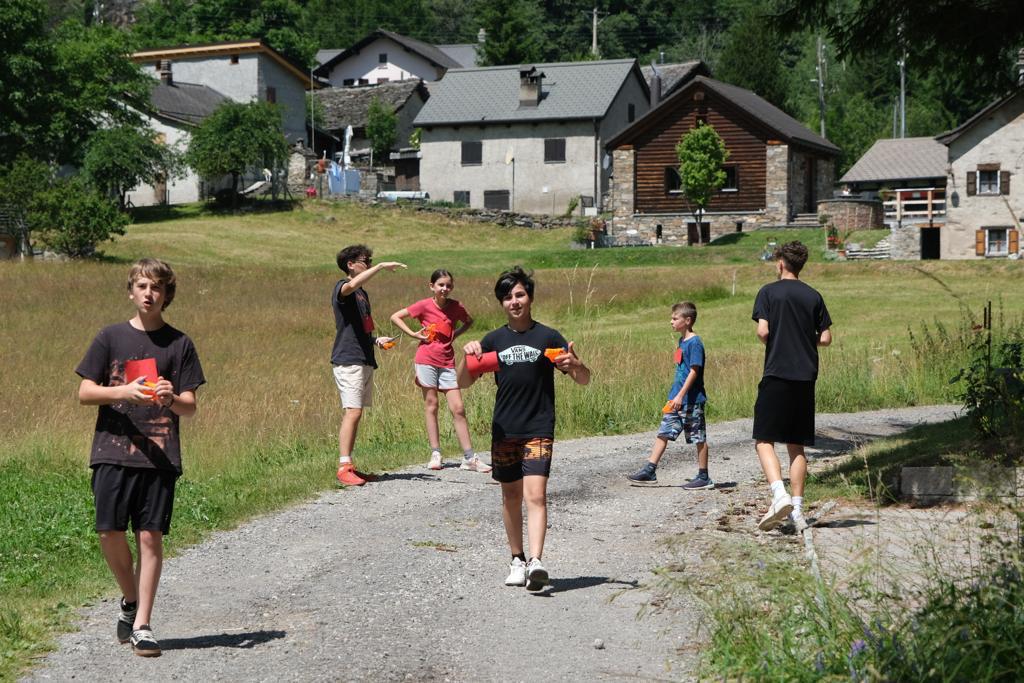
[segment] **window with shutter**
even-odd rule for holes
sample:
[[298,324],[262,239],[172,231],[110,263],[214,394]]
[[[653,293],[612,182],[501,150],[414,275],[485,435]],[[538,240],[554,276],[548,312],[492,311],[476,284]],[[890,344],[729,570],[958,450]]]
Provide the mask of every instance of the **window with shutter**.
[[456,190],[453,195],[453,199],[454,203],[461,204],[468,206],[470,205],[470,191],[460,191]]
[[986,230],[976,230],[976,242],[975,247],[977,256],[985,256],[985,250]]
[[999,190],[1000,194],[1005,195],[1009,195],[1010,179],[1010,171],[1001,171],[999,174]]
[[1009,230],[1009,247],[1008,249],[1010,254],[1014,254],[1019,252],[1019,230]]
[[966,192],[968,196],[973,196],[976,194],[977,186],[977,174],[973,171],[969,171],[966,175]]
[[564,163],[566,160],[566,142],[565,138],[548,138],[544,140],[544,163]]
[[999,194],[999,172],[994,170],[979,170],[977,172],[977,193],[980,195],[988,195]]
[[463,141],[461,144],[461,163],[463,166],[474,165],[482,165],[482,141]]
[[506,190],[484,190],[484,206],[486,209],[499,210],[510,210],[510,191]]

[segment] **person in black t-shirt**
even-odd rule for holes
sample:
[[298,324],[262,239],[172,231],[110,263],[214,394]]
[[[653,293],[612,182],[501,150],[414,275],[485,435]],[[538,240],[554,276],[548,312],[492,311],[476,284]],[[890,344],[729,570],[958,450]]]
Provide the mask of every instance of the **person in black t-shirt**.
[[[814,444],[815,383],[818,375],[818,346],[828,346],[832,341],[830,316],[821,295],[798,278],[808,256],[807,247],[795,240],[776,248],[774,255],[779,280],[761,288],[756,297],[752,317],[757,323],[757,337],[766,346],[763,378],[759,384],[754,413],[753,436],[758,457],[772,491],[773,501],[758,525],[763,531],[777,527],[788,515],[799,533],[807,526],[802,514],[803,493],[807,467],[804,447]],[[790,479],[793,497],[786,493],[781,474],[781,466],[774,447],[775,442],[786,443],[790,461]]]
[[[464,347],[465,355],[480,358],[486,353],[496,353],[498,362],[495,380],[497,387],[492,423],[492,477],[501,483],[504,524],[512,556],[506,585],[526,586],[527,590],[539,590],[548,583],[548,573],[541,563],[547,524],[546,489],[551,466],[555,419],[554,390],[554,372],[556,368],[581,385],[589,384],[591,373],[578,357],[573,342],[567,342],[559,332],[533,320],[531,312],[535,284],[530,275],[517,266],[499,276],[494,291],[507,316],[507,324],[489,333],[480,341],[469,342]],[[463,357],[458,369],[460,388],[469,387],[475,380]],[[526,502],[530,557],[528,563],[524,552],[522,507]]]
[[385,348],[392,338],[375,336],[369,296],[362,286],[382,270],[393,271],[406,265],[396,262],[372,263],[372,252],[366,245],[345,246],[336,256],[337,266],[347,275],[334,285],[331,302],[336,328],[336,332],[331,355],[332,371],[344,414],[339,429],[339,464],[336,476],[339,483],[346,486],[360,486],[366,483],[366,476],[356,471],[353,462],[352,453],[363,409],[372,405],[373,373],[377,366],[374,351],[375,347]]
[[[158,656],[162,652],[149,624],[162,567],[164,535],[169,534],[176,479],[182,473],[178,421],[196,413],[196,389],[206,382],[192,340],[163,321],[162,312],[175,299],[176,277],[168,264],[155,259],[142,259],[132,266],[128,281],[128,294],[137,314],[129,321],[105,327],[96,336],[75,372],[81,377],[79,403],[99,406],[90,459],[99,546],[122,592],[116,631],[121,643],[131,642],[134,653],[141,656]],[[139,561],[135,564],[125,535],[129,522],[135,534]]]

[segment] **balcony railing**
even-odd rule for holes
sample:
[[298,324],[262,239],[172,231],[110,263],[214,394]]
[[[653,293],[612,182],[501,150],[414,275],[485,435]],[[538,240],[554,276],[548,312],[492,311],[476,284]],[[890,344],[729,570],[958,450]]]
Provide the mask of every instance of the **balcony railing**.
[[946,208],[945,188],[905,188],[885,191],[879,193],[883,201],[885,219],[899,222],[906,221],[922,221],[932,222],[937,218],[944,220]]

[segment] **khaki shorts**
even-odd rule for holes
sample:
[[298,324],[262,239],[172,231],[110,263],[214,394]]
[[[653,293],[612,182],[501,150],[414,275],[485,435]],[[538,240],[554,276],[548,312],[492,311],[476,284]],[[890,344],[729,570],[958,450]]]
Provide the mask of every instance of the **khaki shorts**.
[[373,381],[374,367],[366,365],[342,365],[333,367],[333,374],[340,398],[342,408],[363,408],[372,406],[373,390]]

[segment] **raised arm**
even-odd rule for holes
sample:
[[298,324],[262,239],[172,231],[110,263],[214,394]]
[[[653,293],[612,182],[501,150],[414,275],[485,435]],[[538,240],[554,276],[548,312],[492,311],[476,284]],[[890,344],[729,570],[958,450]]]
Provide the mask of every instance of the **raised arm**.
[[476,377],[469,372],[466,366],[465,357],[471,355],[480,358],[483,352],[479,341],[470,341],[463,348],[464,356],[460,359],[457,370],[457,381],[460,389],[468,388],[476,381]]
[[338,295],[342,297],[347,296],[364,285],[378,273],[382,270],[393,271],[398,268],[407,268],[405,264],[398,262],[382,262],[368,268],[343,284]]

